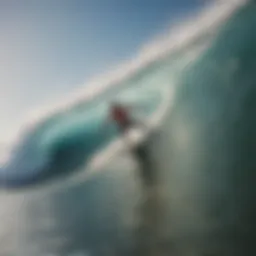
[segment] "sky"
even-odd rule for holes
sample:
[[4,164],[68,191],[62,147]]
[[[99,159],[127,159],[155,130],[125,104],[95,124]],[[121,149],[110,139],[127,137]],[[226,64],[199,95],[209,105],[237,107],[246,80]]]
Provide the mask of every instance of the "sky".
[[1,120],[0,133],[0,138],[17,127],[31,109],[54,102],[60,95],[65,94],[81,86],[85,86],[87,81],[100,74],[115,67],[121,62],[131,57],[145,44],[149,42],[157,35],[171,25],[172,21],[202,6],[202,1],[198,0],[61,0],[0,0],[0,7],[0,115]]

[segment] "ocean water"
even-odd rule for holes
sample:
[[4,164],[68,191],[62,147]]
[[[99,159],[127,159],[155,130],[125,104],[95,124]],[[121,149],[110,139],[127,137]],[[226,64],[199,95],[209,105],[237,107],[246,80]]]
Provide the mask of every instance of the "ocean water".
[[[224,24],[218,26],[216,35],[203,30],[198,40],[188,42],[185,47],[169,54],[139,71],[137,75],[104,93],[91,102],[86,101],[49,117],[32,128],[26,130],[8,162],[2,168],[1,183],[6,186],[23,186],[38,183],[44,180],[44,184],[11,192],[7,190],[2,192],[0,255],[38,256],[43,255],[198,255],[243,255],[255,250],[253,245],[255,224],[254,217],[254,172],[256,165],[254,158],[255,146],[255,66],[256,36],[254,32],[256,25],[256,6],[254,2],[250,2],[235,12]],[[171,87],[174,91],[174,96],[166,117],[156,134],[146,142],[151,162],[141,167],[129,151],[115,156],[102,167],[96,170],[88,168],[91,158],[117,138],[117,133],[113,127],[102,130],[98,128],[103,126],[108,104],[112,99],[119,98],[133,105],[140,105],[143,117],[151,116],[163,101],[162,87]],[[157,173],[153,186],[144,188],[143,175],[145,170]],[[70,177],[77,177],[74,182]]]

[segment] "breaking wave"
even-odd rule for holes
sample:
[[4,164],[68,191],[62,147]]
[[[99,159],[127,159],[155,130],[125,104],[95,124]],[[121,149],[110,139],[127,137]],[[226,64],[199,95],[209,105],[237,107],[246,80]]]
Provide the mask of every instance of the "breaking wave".
[[[104,75],[87,85],[85,90],[76,92],[73,96],[69,96],[67,100],[62,101],[43,110],[37,111],[30,115],[21,133],[17,135],[15,143],[11,146],[6,158],[1,169],[1,183],[7,186],[16,186],[33,183],[66,174],[89,162],[96,153],[111,144],[118,136],[114,127],[110,125],[106,129],[105,122],[109,103],[115,98],[133,105],[139,105],[143,113],[143,118],[147,118],[157,113],[160,106],[171,99],[166,100],[163,96],[163,86],[173,88],[175,77],[181,74],[184,67],[200,54],[214,36],[216,30],[244,1],[218,1],[198,15],[189,19],[173,29],[170,35],[159,39],[143,48],[137,56],[130,61],[122,65],[112,73]],[[154,75],[147,80],[143,80],[145,73],[149,74],[154,68]],[[162,69],[163,63],[166,68]]]

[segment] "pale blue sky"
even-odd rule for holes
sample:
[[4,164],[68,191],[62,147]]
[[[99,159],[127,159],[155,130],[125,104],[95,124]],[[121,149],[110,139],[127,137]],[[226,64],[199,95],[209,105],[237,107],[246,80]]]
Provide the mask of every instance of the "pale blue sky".
[[60,94],[66,93],[93,77],[115,66],[120,62],[136,53],[143,44],[148,42],[157,34],[169,25],[176,18],[198,8],[203,3],[199,0],[87,0],[0,0],[0,91],[1,95],[0,112],[1,122],[0,137],[23,119],[24,114],[32,108],[52,102],[57,99]]

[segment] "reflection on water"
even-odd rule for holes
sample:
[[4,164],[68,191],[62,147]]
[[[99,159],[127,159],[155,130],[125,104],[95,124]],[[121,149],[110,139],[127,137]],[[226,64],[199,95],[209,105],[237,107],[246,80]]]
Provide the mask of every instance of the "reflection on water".
[[[107,173],[107,172],[100,176],[96,179],[72,188],[67,191],[64,190],[52,195],[42,196],[36,196],[36,198],[32,198],[27,211],[28,226],[24,227],[26,236],[22,239],[21,244],[24,251],[23,255],[45,255],[48,251],[57,255],[70,255],[77,251],[86,252],[90,251],[97,255],[102,255],[103,251],[108,251],[111,249],[120,250],[124,247],[128,247],[129,240],[129,231],[132,227],[133,223],[133,213],[134,205],[136,200],[131,200],[137,197],[136,189],[132,181],[133,177],[127,172],[114,171]],[[41,223],[43,214],[45,221],[48,221],[48,225]],[[37,246],[36,251],[31,247],[33,244]],[[41,212],[41,216],[37,213]]]
[[135,151],[139,166],[139,171],[142,188],[143,197],[140,203],[137,214],[139,218],[138,225],[134,232],[135,248],[135,252],[133,255],[166,255],[170,252],[169,243],[165,231],[167,213],[164,190],[164,185],[161,179],[161,174],[157,172],[157,165],[154,158],[154,153],[150,150],[152,149],[151,144],[152,142],[156,147],[156,137],[152,136],[150,141],[143,145]]
[[[159,255],[160,249],[164,248],[164,205],[162,190],[159,179],[151,179],[151,183],[145,183],[145,173],[155,172],[153,162],[146,162],[147,158],[142,158],[146,161],[138,165],[132,156],[126,154],[105,169],[107,170],[94,178],[84,183],[76,184],[67,190],[63,189],[52,193],[31,193],[26,196],[26,205],[21,216],[21,224],[17,255],[22,256],[47,255],[74,255],[79,252],[83,255]],[[139,170],[139,166],[146,169]]]
[[136,240],[135,255],[159,255],[160,253],[164,253],[165,246],[164,245],[164,222],[164,204],[162,196],[163,196],[160,191],[156,183],[155,187],[151,185],[145,192],[144,202],[141,203],[138,214],[140,218],[138,227],[135,231],[135,242]]

